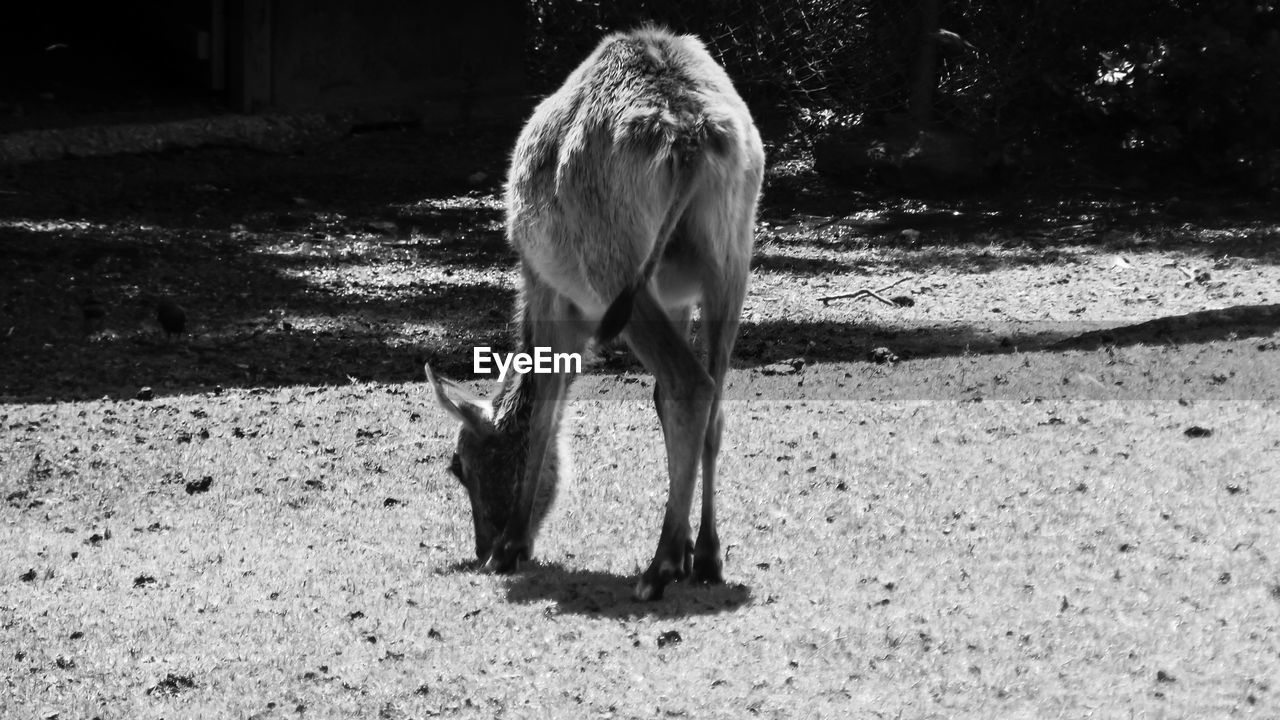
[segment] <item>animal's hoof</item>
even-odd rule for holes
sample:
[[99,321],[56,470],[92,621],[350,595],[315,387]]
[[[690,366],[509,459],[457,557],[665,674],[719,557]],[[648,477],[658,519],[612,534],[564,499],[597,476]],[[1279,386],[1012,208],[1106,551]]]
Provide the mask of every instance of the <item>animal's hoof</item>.
[[706,584],[723,584],[723,564],[720,558],[714,555],[694,557],[692,578],[696,582]]
[[722,573],[723,567],[720,551],[720,542],[713,524],[704,524],[700,529],[694,551],[693,566],[693,577],[696,582],[707,584],[720,584],[724,582]]
[[529,560],[530,555],[527,543],[499,538],[495,543],[488,559],[481,568],[482,572],[493,574],[507,574],[517,571],[520,562]]
[[642,575],[633,592],[633,599],[642,602],[661,600],[666,586],[673,581],[682,579],[688,575],[670,563],[664,562],[652,566]]
[[641,577],[633,592],[633,599],[643,602],[662,599],[666,585],[670,583],[688,578],[693,565],[693,545],[685,542],[682,551],[677,553],[675,558],[663,557],[661,551]]
[[664,586],[653,584],[643,577],[638,582],[633,591],[633,600],[640,602],[646,602],[659,600],[663,597]]

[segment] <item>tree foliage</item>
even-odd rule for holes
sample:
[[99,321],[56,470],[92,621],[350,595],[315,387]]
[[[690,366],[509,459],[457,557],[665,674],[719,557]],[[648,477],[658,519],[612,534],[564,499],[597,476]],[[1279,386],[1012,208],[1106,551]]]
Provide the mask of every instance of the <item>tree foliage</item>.
[[[1061,147],[1123,161],[1141,159],[1143,164],[1263,189],[1280,183],[1280,157],[1274,128],[1280,127],[1280,11],[1275,0],[982,0],[942,0],[940,26],[962,42],[940,49],[933,116],[938,123],[985,136]],[[914,66],[926,39],[921,32],[921,0],[709,0],[695,4],[673,0],[531,0],[530,72],[548,90],[581,59],[604,33],[651,21],[701,36],[734,77],[768,137],[806,140],[829,124],[868,121],[907,110]]]

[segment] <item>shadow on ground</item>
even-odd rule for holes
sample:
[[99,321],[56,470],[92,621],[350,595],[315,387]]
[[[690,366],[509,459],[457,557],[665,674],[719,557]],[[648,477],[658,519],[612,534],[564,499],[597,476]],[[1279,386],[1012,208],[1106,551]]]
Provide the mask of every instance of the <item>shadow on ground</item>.
[[[133,396],[144,385],[161,395],[226,387],[341,384],[351,379],[399,382],[421,379],[424,360],[453,377],[468,375],[471,346],[510,347],[515,259],[503,237],[500,184],[514,130],[444,136],[404,130],[359,135],[287,156],[228,149],[57,161],[0,170],[0,399],[44,401]],[[816,175],[773,177],[766,193],[757,270],[808,276],[885,268],[853,266],[844,260],[786,257],[788,247],[854,248],[860,244],[901,246],[916,270],[951,264],[976,273],[1015,263],[1056,263],[1082,243],[1129,244],[1132,252],[1180,243],[1207,256],[1230,253],[1275,263],[1276,209],[1217,197],[1194,200],[1037,191],[935,201],[865,195],[826,186]],[[1015,326],[1009,335],[959,325],[906,335],[898,328],[873,324],[779,321],[745,325],[735,362],[740,366],[765,365],[801,355],[817,361],[860,359],[869,347],[892,339],[912,356],[1022,349],[1062,341],[1066,335]],[[1275,330],[1274,307],[1258,306],[1196,328],[1194,336]],[[170,342],[156,324],[156,303],[160,297],[174,297],[188,314],[187,336]],[[993,229],[1006,231],[1006,252],[986,253]],[[1143,229],[1140,233],[1108,233],[1114,227]],[[901,233],[920,229],[923,239]]]
[[641,616],[671,618],[716,614],[735,610],[751,602],[752,596],[750,589],[740,584],[709,585],[674,583],[667,587],[662,601],[636,602],[630,596],[637,578],[602,572],[570,569],[553,564],[537,564],[507,580],[507,600],[514,603],[554,602],[556,613],[608,618],[629,618]]
[[[909,267],[925,272],[931,267],[953,267],[981,271],[1003,267],[1057,262],[1070,247],[1089,246],[1108,252],[1140,253],[1175,249],[1215,257],[1225,254],[1270,263],[1280,262],[1275,242],[1280,238],[1280,205],[1234,192],[1192,187],[1136,192],[1096,185],[1067,186],[1049,185],[1029,178],[1004,188],[977,194],[932,198],[916,198],[856,191],[827,184],[810,172],[771,178],[760,215],[767,224],[761,238],[783,247],[794,245],[846,251],[868,246],[913,251]],[[991,257],[992,245],[1006,252]],[[828,267],[815,266],[815,272],[828,272]]]
[[982,355],[1069,349],[1094,349],[1104,346],[1205,343],[1217,340],[1268,336],[1280,329],[1280,305],[1264,304],[1194,312],[1125,325],[1051,322],[983,326],[961,325],[904,330],[898,326],[853,323],[776,321],[743,324],[736,354],[737,365],[766,365],[800,357],[812,362],[834,362],[865,359],[870,348],[886,344],[902,359],[918,359],[959,355]]

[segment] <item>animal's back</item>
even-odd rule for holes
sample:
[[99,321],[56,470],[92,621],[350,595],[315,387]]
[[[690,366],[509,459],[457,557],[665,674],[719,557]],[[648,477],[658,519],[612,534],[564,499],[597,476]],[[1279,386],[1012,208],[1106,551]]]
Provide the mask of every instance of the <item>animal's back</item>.
[[[677,219],[674,215],[690,195],[709,183],[734,184],[752,164],[757,172],[763,167],[763,150],[747,109],[727,75],[696,38],[649,28],[606,37],[555,93],[541,103],[516,142],[507,193],[509,238],[528,266],[543,279],[571,298],[587,316],[598,315],[656,257]],[[711,196],[734,197],[730,187]]]

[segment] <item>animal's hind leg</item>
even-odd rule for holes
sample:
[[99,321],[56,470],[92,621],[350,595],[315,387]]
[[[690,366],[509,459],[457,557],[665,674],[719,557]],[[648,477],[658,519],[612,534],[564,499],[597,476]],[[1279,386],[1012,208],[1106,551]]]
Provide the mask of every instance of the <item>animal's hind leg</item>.
[[[671,316],[672,324],[681,337],[688,339],[691,323],[692,307],[685,307],[674,312]],[[662,400],[661,384],[655,381],[653,396],[655,410],[664,434],[664,439],[667,432],[667,427],[663,412],[664,406]]]
[[[748,276],[753,213],[740,218],[735,237],[737,253],[731,253],[708,271],[704,281],[701,328],[707,351],[707,371],[712,381],[714,390],[702,444],[702,498],[699,530],[694,551],[693,576],[698,582],[723,583],[723,564],[717,528],[716,507],[717,462],[724,425],[723,398],[724,382],[738,331]],[[691,232],[715,232],[704,224],[691,223]]]
[[701,327],[707,346],[707,368],[714,387],[714,391],[702,444],[702,489],[700,523],[694,552],[693,575],[696,581],[717,584],[723,582],[720,542],[716,525],[716,505],[717,459],[721,444],[724,420],[722,405],[724,380],[738,327],[742,295],[741,290],[705,304]]
[[631,321],[623,333],[628,344],[653,375],[659,388],[655,395],[664,432],[669,480],[669,491],[658,548],[651,563],[637,584],[633,595],[639,600],[660,599],[667,583],[686,577],[691,570],[693,546],[690,537],[689,514],[698,471],[698,459],[704,436],[714,388],[712,381],[699,362],[686,337],[679,332],[648,288],[644,287],[636,294]]

